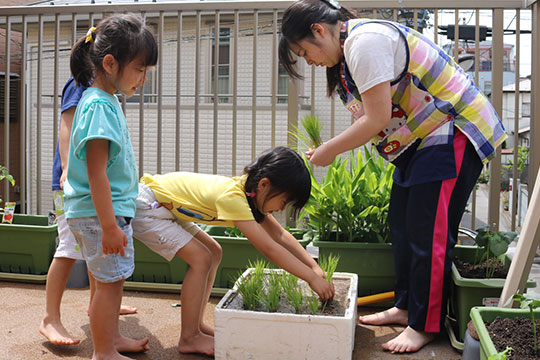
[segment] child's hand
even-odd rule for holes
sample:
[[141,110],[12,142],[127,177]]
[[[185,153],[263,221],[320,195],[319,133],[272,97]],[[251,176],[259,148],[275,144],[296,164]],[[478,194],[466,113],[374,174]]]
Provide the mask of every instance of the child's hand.
[[309,283],[310,287],[316,292],[322,301],[324,301],[333,298],[335,294],[334,285],[326,281],[323,277],[317,275],[313,277],[313,278]]
[[332,163],[335,157],[332,153],[328,148],[328,143],[324,143],[316,149],[311,149],[306,152],[306,156],[309,161],[315,165],[322,166],[327,166]]
[[124,232],[116,224],[109,228],[103,228],[103,233],[102,242],[103,252],[105,255],[110,254],[119,254],[122,256],[126,255],[123,248],[127,246],[128,242],[127,238]]

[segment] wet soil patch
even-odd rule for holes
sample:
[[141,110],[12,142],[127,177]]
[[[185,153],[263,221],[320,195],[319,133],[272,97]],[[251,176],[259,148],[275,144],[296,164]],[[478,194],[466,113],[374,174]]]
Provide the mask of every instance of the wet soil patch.
[[[533,328],[531,318],[517,318],[513,319],[497,317],[490,323],[486,321],[486,325],[489,334],[498,352],[504,351],[508,346],[514,349],[506,354],[508,360],[527,360],[540,359],[540,353],[534,351]],[[536,320],[537,336],[540,329],[540,320]]]

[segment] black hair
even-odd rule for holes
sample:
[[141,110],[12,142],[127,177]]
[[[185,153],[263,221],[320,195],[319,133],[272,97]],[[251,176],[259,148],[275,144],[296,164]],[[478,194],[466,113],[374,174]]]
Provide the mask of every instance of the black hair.
[[[268,178],[271,183],[271,189],[266,198],[265,202],[275,196],[283,193],[287,194],[288,201],[293,207],[295,217],[309,199],[311,191],[311,177],[303,159],[296,151],[286,147],[279,146],[267,150],[260,154],[258,158],[252,163],[244,168],[244,172],[247,176],[245,187],[246,193],[256,192],[259,181],[264,178]],[[265,216],[257,207],[253,198],[247,195],[247,199],[255,219],[259,223],[263,221]]]
[[[334,25],[339,21],[346,21],[357,17],[353,11],[342,6],[338,9],[329,3],[323,0],[301,0],[294,3],[286,9],[282,17],[281,34],[279,45],[279,58],[280,62],[291,77],[301,79],[302,77],[297,71],[295,66],[296,62],[290,49],[290,44],[295,44],[304,39],[315,39],[310,26],[314,24],[319,23]],[[331,68],[327,67],[326,71],[327,75],[327,95],[331,96],[340,82],[340,65],[339,63]]]
[[70,60],[70,68],[77,85],[89,86],[96,73],[104,71],[102,64],[105,56],[110,53],[119,64],[119,73],[125,65],[142,55],[144,60],[143,66],[156,66],[158,55],[158,48],[156,40],[150,28],[145,26],[141,18],[132,14],[115,14],[103,19],[97,26],[95,30],[88,31],[91,38],[83,37],[76,42],[72,49]]

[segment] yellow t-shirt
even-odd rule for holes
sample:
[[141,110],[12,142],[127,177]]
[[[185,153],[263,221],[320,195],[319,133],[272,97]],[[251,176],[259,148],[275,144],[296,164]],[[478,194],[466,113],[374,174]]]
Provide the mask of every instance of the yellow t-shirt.
[[145,174],[139,181],[151,188],[158,202],[169,210],[180,220],[232,227],[234,225],[233,221],[246,220],[255,220],[252,213],[245,194],[244,187],[247,175],[232,178],[218,175],[204,174],[185,172],[177,172],[161,175],[153,175]]

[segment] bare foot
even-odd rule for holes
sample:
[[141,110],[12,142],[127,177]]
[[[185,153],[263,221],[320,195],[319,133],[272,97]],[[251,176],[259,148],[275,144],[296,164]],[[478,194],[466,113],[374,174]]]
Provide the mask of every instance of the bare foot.
[[104,359],[111,360],[135,360],[132,358],[130,358],[122,355],[118,353],[108,354],[98,354],[94,353],[93,356],[92,360],[100,360]]
[[47,340],[53,344],[58,345],[75,345],[80,343],[80,339],[74,339],[67,331],[60,322],[46,322],[44,318],[40,325],[39,331]]
[[184,353],[194,353],[205,354],[210,356],[214,356],[214,337],[201,333],[189,338],[180,338],[179,342],[178,347],[179,352]]
[[424,346],[430,342],[435,338],[435,334],[423,332],[415,330],[408,326],[402,333],[395,338],[383,344],[382,345],[383,349],[390,351],[394,353],[406,353],[415,352],[419,350]]
[[121,315],[126,315],[133,314],[137,313],[137,309],[138,308],[127,305],[121,305],[119,313]]
[[[137,309],[138,308],[127,305],[121,305],[119,313],[119,315],[126,315],[133,314],[137,313]],[[87,313],[89,316],[89,309],[87,309]]]
[[214,336],[214,328],[204,323],[201,323],[200,325],[200,329],[202,333],[210,336]]
[[116,350],[119,352],[144,352],[149,350],[148,342],[149,340],[147,337],[138,340],[129,338],[123,336],[119,336],[121,337],[116,338],[115,343]]
[[375,325],[382,325],[393,324],[408,325],[408,311],[395,307],[389,309],[382,312],[377,313],[359,317],[359,321],[364,324]]

